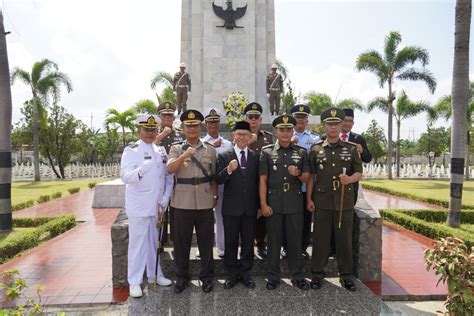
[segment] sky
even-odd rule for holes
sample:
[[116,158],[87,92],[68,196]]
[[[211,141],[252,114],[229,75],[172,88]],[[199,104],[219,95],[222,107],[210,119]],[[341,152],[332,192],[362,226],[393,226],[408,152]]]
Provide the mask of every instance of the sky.
[[[70,93],[63,92],[61,102],[71,113],[93,128],[101,128],[108,108],[128,109],[141,99],[148,98],[155,99],[149,83],[155,71],[176,72],[180,61],[180,29],[181,1],[177,0],[66,0],[2,0],[1,5],[4,15],[5,30],[12,32],[7,37],[8,52],[10,68],[18,67],[30,71],[34,62],[47,58],[58,63],[60,69],[72,79],[74,90]],[[387,96],[387,87],[380,89],[375,74],[356,71],[355,62],[359,54],[371,49],[382,52],[385,36],[391,31],[400,31],[403,40],[400,46],[421,46],[430,52],[430,62],[427,66],[439,83],[435,93],[431,94],[425,84],[398,81],[393,88],[397,91],[405,90],[411,100],[435,103],[441,96],[451,94],[451,83],[454,37],[454,0],[422,1],[361,1],[275,0],[276,55],[288,68],[290,78],[301,96],[311,90],[328,94],[332,99],[357,98],[365,104],[376,96]],[[402,122],[401,138],[415,139],[426,130],[426,114]],[[356,111],[354,131],[363,132],[374,118],[387,131],[387,115],[379,111],[368,113]],[[31,99],[31,91],[19,81],[12,88],[13,110],[13,123],[21,118],[20,108],[25,100]],[[448,126],[448,122],[438,121],[435,126]]]

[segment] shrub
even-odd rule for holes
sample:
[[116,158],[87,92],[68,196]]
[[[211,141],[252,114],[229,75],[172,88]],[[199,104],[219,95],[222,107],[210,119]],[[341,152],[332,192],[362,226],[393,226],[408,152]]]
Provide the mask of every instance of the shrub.
[[35,218],[28,217],[25,217],[21,218],[13,218],[13,227],[36,227],[44,224],[54,219],[53,217],[33,217]]
[[426,249],[424,253],[427,270],[433,269],[438,277],[439,275],[439,281],[447,282],[448,288],[448,296],[445,305],[450,314],[459,315],[474,315],[474,295],[473,291],[474,285],[474,246],[470,250],[463,241],[457,238],[449,237],[439,241],[435,241],[433,249]]
[[34,205],[35,204],[35,200],[28,200],[28,201],[16,204],[12,206],[12,211],[16,211],[30,207]]
[[74,227],[76,223],[74,214],[57,217],[52,219],[39,226],[34,230],[25,232],[21,232],[11,237],[0,242],[0,264],[1,264],[26,250],[37,246],[42,241],[50,239]]
[[474,234],[459,229],[453,228],[442,223],[435,223],[422,220],[399,211],[387,210],[380,210],[380,213],[384,219],[388,220],[406,228],[420,234],[432,239],[439,239],[454,236],[464,240],[469,248],[474,245]]
[[98,182],[90,182],[89,184],[88,182],[88,187],[91,189],[95,187],[97,183]]
[[[389,210],[402,213],[430,222],[444,223],[447,220],[448,210],[434,209],[391,209]],[[474,210],[462,210],[461,215],[461,223],[466,224],[474,224]]]
[[61,198],[62,196],[62,192],[55,192],[57,193],[53,193],[51,196],[52,200],[53,199]]
[[50,201],[51,197],[48,195],[42,195],[41,197],[40,195],[37,201],[39,204],[44,203]]
[[23,299],[26,305],[20,304],[11,310],[0,309],[0,315],[43,315],[44,306],[42,306],[42,301],[41,294],[44,290],[44,286],[40,284],[36,284],[36,298],[26,296],[25,291],[29,287],[25,279],[21,278],[18,270],[14,269],[10,269],[4,271],[0,281],[0,296],[8,300],[13,301],[19,299]]
[[80,191],[80,187],[76,187],[72,188],[69,188],[68,191],[71,195],[72,194],[76,193]]

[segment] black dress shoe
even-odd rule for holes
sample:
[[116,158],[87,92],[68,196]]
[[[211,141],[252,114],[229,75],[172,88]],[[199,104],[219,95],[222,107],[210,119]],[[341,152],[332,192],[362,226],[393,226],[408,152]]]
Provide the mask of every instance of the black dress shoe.
[[267,248],[265,247],[259,247],[257,251],[257,253],[260,257],[265,259],[265,257],[266,259],[268,255]]
[[175,285],[174,290],[175,293],[178,294],[182,292],[186,288],[188,284],[187,282],[182,280],[178,280]]
[[254,280],[249,277],[248,278],[244,278],[241,280],[245,287],[249,288],[250,289],[254,289],[256,286]]
[[266,288],[268,290],[273,290],[277,288],[280,282],[279,281],[279,280],[270,279],[267,281]]
[[311,280],[310,285],[311,289],[317,290],[321,288],[322,286],[322,279],[315,277]]
[[291,280],[292,284],[297,286],[299,289],[304,290],[308,290],[310,289],[310,285],[308,283],[305,279],[301,279],[299,280]]
[[286,249],[283,248],[281,251],[281,255],[283,259],[287,259],[288,257],[288,255]]
[[350,291],[356,291],[356,286],[352,280],[348,279],[342,280],[341,278],[340,282],[343,287]]
[[306,260],[310,258],[310,256],[306,250],[304,250],[301,255],[303,260]]
[[212,291],[213,289],[213,282],[211,281],[204,281],[202,285],[202,291],[206,293],[208,293]]
[[234,279],[226,279],[224,285],[224,289],[231,289],[236,285],[237,281]]

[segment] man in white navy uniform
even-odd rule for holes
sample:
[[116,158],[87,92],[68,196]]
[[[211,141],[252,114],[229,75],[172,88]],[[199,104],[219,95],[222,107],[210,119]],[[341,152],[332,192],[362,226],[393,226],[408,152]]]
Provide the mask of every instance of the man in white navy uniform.
[[[220,118],[219,112],[214,108],[210,108],[204,113],[207,132],[207,135],[201,140],[210,144],[216,148],[216,153],[218,155],[232,148],[232,143],[224,138],[219,134]],[[218,186],[218,198],[215,210],[216,229],[215,234],[217,251],[219,257],[223,258],[225,246],[224,241],[224,230],[222,209],[224,186],[223,184]]]
[[[125,210],[128,216],[129,224],[128,269],[128,279],[131,297],[141,297],[143,294],[140,286],[142,282],[145,269],[149,283],[157,283],[162,286],[169,286],[173,282],[164,276],[157,260],[157,244],[159,233],[157,222],[161,213],[165,210],[170,200],[173,187],[173,176],[166,171],[167,158],[165,147],[152,144],[158,132],[158,117],[154,115],[140,115],[136,121],[138,134],[140,139],[134,144],[125,148],[122,158],[120,175],[122,180],[126,185],[125,198]],[[155,276],[156,268],[158,272]]]

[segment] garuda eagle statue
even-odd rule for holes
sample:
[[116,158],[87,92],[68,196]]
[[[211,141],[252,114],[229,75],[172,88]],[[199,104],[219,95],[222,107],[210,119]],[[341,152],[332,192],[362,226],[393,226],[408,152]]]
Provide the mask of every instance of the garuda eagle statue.
[[225,21],[224,25],[216,27],[224,27],[227,29],[240,28],[244,28],[241,26],[237,26],[235,22],[236,20],[241,18],[245,15],[247,7],[247,3],[244,7],[237,8],[236,10],[233,10],[232,4],[232,0],[226,0],[226,3],[227,7],[224,11],[223,7],[217,6],[213,1],[213,9],[216,15],[221,18],[225,20]]

